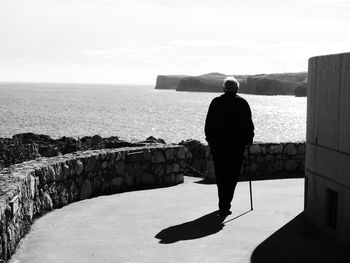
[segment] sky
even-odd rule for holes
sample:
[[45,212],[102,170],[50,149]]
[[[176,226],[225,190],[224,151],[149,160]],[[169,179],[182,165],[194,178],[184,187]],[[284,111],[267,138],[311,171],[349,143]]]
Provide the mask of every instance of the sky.
[[178,74],[197,75],[212,72],[218,72],[226,74],[251,74],[307,71],[308,59],[313,56],[335,53],[350,52],[350,0],[174,0],[0,0],[0,81],[61,82],[144,84],[154,84],[157,76],[161,74]]

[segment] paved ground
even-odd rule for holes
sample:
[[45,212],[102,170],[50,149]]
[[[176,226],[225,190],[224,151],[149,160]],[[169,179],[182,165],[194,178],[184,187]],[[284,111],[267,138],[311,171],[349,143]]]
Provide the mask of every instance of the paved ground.
[[186,178],[184,184],[167,188],[132,192],[100,197],[75,203],[52,212],[37,220],[33,226],[32,230],[24,240],[11,262],[36,263],[75,262],[202,262],[255,262],[341,262],[346,256],[344,251],[335,244],[312,231],[301,213],[303,209],[303,179],[274,180],[253,182],[254,210],[250,212],[249,190],[247,181],[238,184],[233,205],[233,214],[222,220],[213,213],[216,209],[217,198],[215,185],[195,183],[200,179]]

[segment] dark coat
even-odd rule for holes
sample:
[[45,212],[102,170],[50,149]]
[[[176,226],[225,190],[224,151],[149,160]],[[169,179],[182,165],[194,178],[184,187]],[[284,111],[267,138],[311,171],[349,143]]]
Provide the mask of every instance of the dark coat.
[[229,92],[213,99],[209,107],[206,119],[205,130],[206,139],[210,146],[222,148],[230,148],[233,146],[243,146],[247,144],[251,144],[253,142],[254,132],[254,126],[252,120],[251,111],[248,102],[237,94]]

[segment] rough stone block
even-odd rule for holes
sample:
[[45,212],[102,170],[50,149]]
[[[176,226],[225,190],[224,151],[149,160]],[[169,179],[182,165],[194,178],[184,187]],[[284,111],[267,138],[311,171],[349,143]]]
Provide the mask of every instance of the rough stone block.
[[75,165],[75,171],[78,176],[81,176],[79,175],[83,172],[84,168],[84,165],[82,161],[81,160],[77,160],[76,164]]
[[67,178],[69,175],[69,166],[67,164],[63,164],[62,167],[62,178],[63,180]]
[[256,163],[261,164],[259,163],[263,163],[265,159],[263,158],[265,157],[260,156],[259,154],[256,158]]
[[69,195],[66,189],[67,188],[62,188],[60,195],[60,201],[59,199],[60,205],[60,206],[64,206],[68,204],[69,202]]
[[184,182],[184,175],[182,174],[176,174],[175,177],[175,182],[176,184],[180,184]]
[[186,166],[186,164],[184,160],[180,160],[179,164],[181,168],[185,168]]
[[251,163],[250,166],[250,171],[251,173],[255,173],[257,171],[258,167],[259,166],[255,163]]
[[296,171],[298,167],[298,162],[294,160],[287,160],[285,163],[285,169],[290,172],[291,171]]
[[42,167],[34,172],[39,176],[40,180],[40,184],[43,185],[50,182],[53,182],[55,177],[54,171],[52,167],[50,166],[45,166],[47,167]]
[[99,160],[95,160],[95,164],[93,168],[93,171],[100,171],[101,169],[101,161]]
[[152,158],[152,163],[161,163],[165,162],[165,158],[163,153],[161,152],[163,151],[158,150],[154,152],[153,151]]
[[33,200],[32,200],[28,201],[28,202],[26,210],[26,216],[29,218],[30,222],[33,218],[34,214],[34,204]]
[[115,155],[115,162],[117,162],[122,159],[122,155],[121,152],[117,152]]
[[122,183],[122,179],[123,181],[122,177],[115,177],[117,178],[112,178],[111,181],[111,191],[114,192],[119,191],[117,190],[121,189]]
[[251,154],[257,154],[261,153],[260,146],[255,144],[255,145],[250,146],[250,150],[249,148]]
[[69,169],[70,169],[69,174],[71,177],[75,176],[76,173],[75,168],[75,164],[76,160],[72,160],[68,163]]
[[163,166],[158,164],[159,165],[157,165],[154,167],[154,171],[153,171],[156,176],[161,177],[164,175],[164,168]]
[[272,175],[274,171],[273,170],[271,166],[269,164],[265,163],[261,165],[259,170],[260,170],[262,176],[268,176]]
[[166,165],[165,174],[168,174],[172,173],[173,169],[173,165],[169,164]]
[[270,145],[267,150],[268,153],[273,154],[280,154],[282,152],[283,148],[282,144],[277,144],[279,145]]
[[111,183],[110,179],[104,179],[102,182],[102,193],[104,193],[104,194],[109,192]]
[[176,163],[174,163],[173,166],[173,172],[176,173],[180,171],[180,165]]
[[274,160],[274,156],[270,154],[269,154],[265,156],[265,161],[272,162]]
[[106,161],[102,162],[101,167],[102,169],[106,169],[108,165],[108,163],[109,162]]
[[192,153],[189,149],[185,148],[185,159],[193,158],[192,157]]
[[149,173],[142,173],[140,177],[140,181],[141,185],[149,186],[150,185],[154,185],[155,183],[155,179],[153,175]]
[[140,151],[136,152],[129,152],[127,155],[127,162],[132,163],[138,163],[143,162],[144,158],[144,153],[143,151]]
[[116,163],[115,167],[117,174],[122,175],[123,175],[123,174],[125,170],[125,166],[124,162],[120,161]]
[[152,158],[152,154],[150,150],[148,149],[144,149],[143,152],[143,160],[146,161],[150,161]]
[[73,202],[78,200],[79,191],[78,190],[74,182],[73,182],[71,186],[70,185],[69,194],[69,202]]
[[173,174],[171,174],[164,177],[164,184],[167,185],[172,185],[176,183],[175,175]]
[[178,149],[177,154],[177,158],[181,159],[185,159],[186,157],[186,148],[182,147],[181,147],[179,148]]
[[125,184],[128,188],[130,188],[134,186],[134,178],[128,174],[126,174],[123,176],[123,180]]
[[175,157],[175,149],[167,149],[165,153],[166,159],[167,160],[173,160]]
[[35,195],[36,183],[35,177],[34,176],[30,176],[30,187],[31,199],[34,199]]
[[298,153],[301,154],[305,154],[305,144],[302,144],[298,146]]
[[[76,181],[77,185],[82,185],[83,183],[83,177],[81,176],[79,176],[75,178],[75,183]],[[90,177],[89,175],[89,178],[93,177],[92,174],[92,172]]]
[[102,153],[101,151],[98,156],[101,163],[102,162],[104,161],[107,160],[107,153],[102,150],[101,149]]
[[35,171],[36,176],[39,178],[40,185],[44,185],[46,182],[46,172],[44,168],[41,168]]
[[206,159],[210,159],[211,155],[211,153],[210,146],[208,145],[206,146],[205,147],[205,157]]
[[109,155],[107,167],[113,167],[115,164],[115,160],[114,155]]
[[43,196],[43,209],[46,211],[51,211],[53,208],[53,204],[52,200],[50,196],[46,191]]
[[86,179],[81,187],[80,194],[80,199],[82,200],[90,197],[92,193],[92,188],[91,183],[89,179]]
[[53,165],[53,167],[56,177],[55,175],[56,179],[57,180],[59,180],[63,179],[61,177],[62,171],[62,167],[61,163],[57,163]]
[[283,153],[285,153],[289,155],[296,155],[297,153],[297,151],[294,145],[295,144],[289,143],[284,147]]
[[272,168],[276,171],[282,171],[283,169],[283,161],[279,160],[275,161],[275,162],[271,164]]

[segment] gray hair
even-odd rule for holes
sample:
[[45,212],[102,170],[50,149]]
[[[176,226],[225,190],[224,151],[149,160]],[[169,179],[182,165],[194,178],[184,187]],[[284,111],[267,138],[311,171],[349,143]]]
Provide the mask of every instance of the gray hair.
[[234,92],[236,93],[239,87],[239,83],[236,78],[235,78],[232,76],[228,77],[227,77],[224,79],[223,86],[225,92]]

